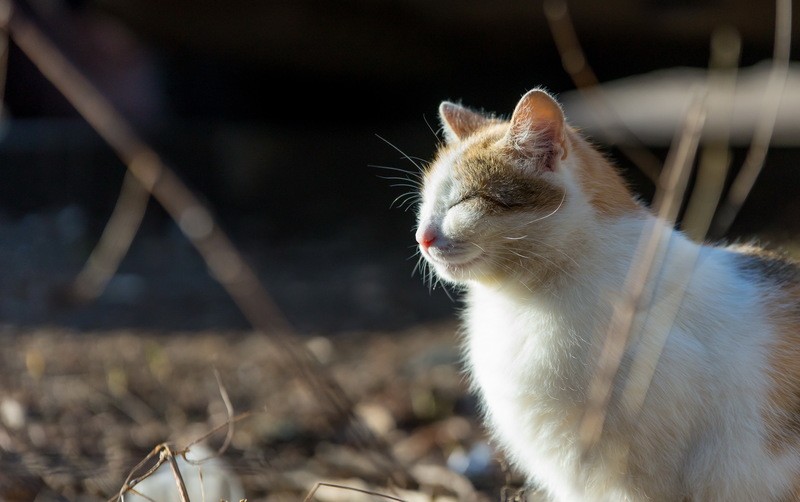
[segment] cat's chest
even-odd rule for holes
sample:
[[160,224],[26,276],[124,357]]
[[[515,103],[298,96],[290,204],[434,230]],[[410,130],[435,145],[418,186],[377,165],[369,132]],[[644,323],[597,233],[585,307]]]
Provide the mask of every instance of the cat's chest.
[[467,360],[472,380],[484,404],[484,410],[493,435],[509,456],[510,460],[538,479],[546,479],[558,484],[570,485],[567,481],[561,482],[569,469],[575,468],[575,450],[564,445],[577,443],[576,432],[584,406],[589,371],[585,365],[587,346],[579,324],[566,321],[563,316],[544,305],[511,301],[495,295],[471,294],[465,318]]
[[581,399],[587,371],[584,354],[588,347],[586,341],[589,337],[580,321],[575,319],[567,320],[561,313],[535,301],[523,302],[484,292],[470,294],[469,306],[465,316],[467,358],[473,378],[490,405],[506,400],[509,407],[517,404],[529,407],[535,402],[557,401],[574,402]]

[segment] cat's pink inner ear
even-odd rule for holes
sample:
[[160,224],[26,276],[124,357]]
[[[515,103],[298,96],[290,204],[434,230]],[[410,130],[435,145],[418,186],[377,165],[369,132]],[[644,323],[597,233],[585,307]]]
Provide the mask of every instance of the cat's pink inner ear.
[[447,142],[453,142],[463,140],[485,125],[490,119],[479,113],[457,104],[445,101],[440,104],[439,112],[445,135]]
[[566,126],[563,112],[559,104],[546,92],[538,89],[530,91],[521,98],[514,111],[511,120],[510,136],[513,144],[526,155],[542,161],[541,169],[553,170],[558,159],[564,160],[568,155],[565,132]]

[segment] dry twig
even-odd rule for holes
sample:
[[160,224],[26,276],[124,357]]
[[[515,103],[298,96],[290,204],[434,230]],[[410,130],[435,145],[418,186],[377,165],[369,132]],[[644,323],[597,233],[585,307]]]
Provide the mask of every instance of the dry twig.
[[790,59],[792,15],[792,0],[776,0],[775,33],[772,66],[760,114],[749,150],[741,168],[733,182],[726,198],[713,223],[712,235],[721,236],[727,233],[753,187],[763,167],[771,140],[783,92],[787,79]]
[[117,271],[122,260],[129,250],[135,236],[139,229],[147,207],[150,195],[131,172],[127,171],[114,209],[105,227],[97,244],[91,253],[83,268],[74,280],[72,286],[72,293],[78,302],[87,302],[96,299],[105,289],[108,283]]
[[181,502],[190,502],[186,486],[174,455],[168,445],[164,444],[161,452],[160,457],[166,457],[169,464],[177,486],[181,500]]
[[[165,463],[169,464],[172,473],[176,483],[181,502],[190,502],[186,486],[175,458],[175,454],[166,442],[158,445],[141,461],[131,470],[119,492],[108,502],[115,502],[124,499],[124,494],[130,492],[147,499],[152,500],[151,498],[135,490],[135,486],[151,476]],[[144,467],[145,464],[158,454],[158,460],[141,475],[134,477],[137,471]],[[188,448],[176,453],[185,456]]]
[[633,132],[629,130],[625,124],[609,104],[599,87],[599,80],[589,65],[579,41],[565,0],[547,0],[544,4],[544,11],[554,41],[561,57],[563,67],[572,79],[575,85],[599,115],[606,118],[605,122],[615,124],[619,127],[610,129],[605,140],[614,145],[647,177],[653,182],[658,182],[661,162],[641,143]]
[[[164,444],[159,444],[154,448],[130,471],[118,493],[107,502],[115,502],[123,499],[124,494],[130,491],[144,497],[144,495],[135,491],[135,486],[143,480],[154,474],[158,469],[166,460],[160,454]],[[139,476],[135,474],[144,467],[150,459],[157,455],[159,455],[157,462]]]
[[[632,329],[635,312],[648,280],[655,271],[653,266],[663,262],[663,245],[664,225],[652,224],[641,236],[634,259],[625,281],[621,298],[616,302],[597,363],[594,376],[590,383],[586,408],[579,430],[579,437],[585,451],[590,450],[600,438],[613,385]],[[697,95],[687,114],[682,132],[670,151],[665,168],[660,175],[654,206],[659,220],[673,223],[682,202],[691,166],[695,156],[705,117],[704,99]]]
[[8,31],[5,27],[11,14],[11,9],[10,5],[4,5],[0,4],[0,88],[0,119],[2,119],[4,114],[4,102],[8,63],[9,43],[9,35]]
[[706,141],[700,156],[695,184],[688,202],[682,224],[682,228],[688,236],[698,242],[702,242],[705,238],[722,194],[731,159],[731,155],[729,142],[741,41],[739,34],[733,28],[725,27],[713,32],[711,43],[711,54],[707,84],[708,122],[715,135]]
[[317,482],[305,498],[303,502],[311,502],[317,491],[322,487],[329,487],[337,489],[346,490],[379,497],[389,500],[400,502],[404,502],[405,500],[385,494],[363,489],[325,482]]

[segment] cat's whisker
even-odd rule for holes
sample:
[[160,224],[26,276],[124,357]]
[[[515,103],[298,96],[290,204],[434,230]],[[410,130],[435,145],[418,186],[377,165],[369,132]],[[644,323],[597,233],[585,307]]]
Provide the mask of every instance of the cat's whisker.
[[557,213],[561,209],[566,198],[566,189],[563,189],[562,193],[562,197],[557,207],[550,212],[550,213],[546,215],[531,221],[527,223],[529,225],[543,220],[551,217]]
[[574,274],[570,271],[564,268],[561,264],[546,256],[528,249],[520,249],[519,252],[511,248],[506,248],[509,252],[521,259],[518,264],[532,274],[535,272],[526,262],[532,259],[537,259],[545,261],[567,277],[575,278]]
[[442,281],[440,280],[442,279],[437,279],[437,280],[441,286],[442,290],[451,302],[455,302],[456,301],[452,295],[448,288],[448,284]]
[[390,185],[393,188],[410,188],[414,191],[417,187],[415,185],[408,183],[394,183]]
[[469,244],[473,245],[483,252],[484,253],[486,252],[485,249],[475,242],[471,241],[470,240]]
[[530,242],[538,246],[543,246],[548,248],[552,250],[561,255],[570,261],[576,266],[579,266],[578,262],[568,253],[562,249],[556,246],[546,242],[536,239],[530,239]]
[[436,275],[432,265],[425,261],[426,266],[425,270],[426,270],[428,288],[429,292],[433,291],[435,285],[435,281],[438,281],[438,277]]
[[562,249],[554,245],[537,238],[531,237],[529,235],[519,236],[513,236],[503,235],[504,230],[501,229],[487,237],[491,240],[495,240],[499,238],[509,241],[512,241],[516,246],[509,244],[507,249],[523,251],[527,250],[528,248],[520,246],[526,241],[535,246],[542,246],[547,248],[562,256],[571,262],[576,266],[579,266],[578,262],[568,253]]
[[427,126],[438,142],[440,139],[440,134],[442,130],[441,126],[438,130],[437,130],[432,127],[427,118],[423,114],[423,119]]
[[408,197],[403,200],[399,206],[405,212],[417,206],[421,203],[420,199],[417,197]]
[[529,272],[528,268],[521,262],[506,263],[507,260],[498,259],[490,261],[491,265],[506,271],[509,273],[509,279],[508,284],[519,284],[526,288],[529,292],[533,293],[533,289],[528,284],[528,280],[535,280],[535,276],[527,280],[523,275],[523,272]]
[[410,156],[411,159],[415,160],[421,164],[423,168],[427,167],[429,165],[429,161],[427,159],[415,156]]
[[398,147],[386,139],[381,136],[376,134],[376,137],[383,141],[388,145],[394,149],[413,165],[420,171],[423,171],[423,166],[417,161],[416,161]]
[[[378,175],[377,177],[391,182],[395,182],[395,184],[391,184],[389,185],[393,187],[400,186],[405,186],[411,188],[416,191],[420,193],[421,187],[419,181],[411,178],[398,176],[386,176]],[[398,182],[403,185],[396,184]]]
[[[424,277],[424,272],[421,271],[423,270],[425,265],[424,257],[420,254],[412,270],[411,274],[412,278],[419,270]],[[413,258],[413,255],[412,257],[409,258]]]
[[416,203],[419,202],[419,196],[414,192],[405,192],[394,199],[390,205],[390,208],[395,206],[397,203],[397,207],[401,209],[405,208],[406,211]]
[[[378,177],[385,180],[396,181],[400,181],[407,184],[412,188],[419,189],[420,185],[418,181],[407,177],[395,176],[385,176],[379,175]],[[396,185],[391,185],[394,186]]]
[[[526,229],[531,225],[549,218],[553,216],[562,208],[564,203],[566,199],[566,188],[562,192],[562,196],[559,203],[557,207],[547,214],[536,218],[532,220],[524,221],[512,226],[505,230],[515,230]],[[528,236],[526,236],[516,238],[517,239],[523,239]],[[511,237],[506,237],[510,239],[516,239]]]
[[370,164],[369,167],[370,167],[398,172],[411,176],[418,181],[422,182],[423,178],[421,172],[417,171],[413,171],[397,167],[392,166],[374,165]]

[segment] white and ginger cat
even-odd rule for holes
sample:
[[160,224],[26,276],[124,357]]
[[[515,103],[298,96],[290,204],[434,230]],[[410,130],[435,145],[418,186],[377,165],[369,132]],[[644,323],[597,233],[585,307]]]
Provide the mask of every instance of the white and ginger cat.
[[[494,439],[530,482],[556,501],[800,501],[800,268],[757,248],[700,246],[657,218],[631,194],[614,167],[566,122],[559,104],[543,90],[532,90],[520,100],[509,122],[444,101],[439,110],[447,142],[424,173],[416,236],[422,254],[440,279],[464,288],[466,306],[463,315],[466,364]],[[588,450],[579,435],[591,385],[614,312],[622,298],[629,269],[641,253],[640,238],[654,228],[662,231],[660,252],[631,316],[630,329],[608,399],[601,434]]]

